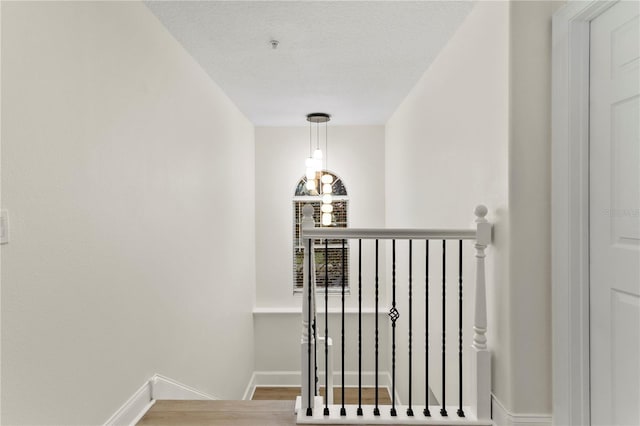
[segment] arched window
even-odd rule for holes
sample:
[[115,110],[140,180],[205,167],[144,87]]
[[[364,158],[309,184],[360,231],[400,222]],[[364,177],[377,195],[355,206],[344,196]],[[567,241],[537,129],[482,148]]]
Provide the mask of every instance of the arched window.
[[[296,187],[293,199],[293,274],[294,292],[302,292],[303,284],[303,263],[304,249],[300,240],[300,226],[302,219],[302,209],[305,204],[311,204],[314,208],[314,218],[316,226],[320,226],[322,198],[315,190],[309,191],[306,184],[307,178],[302,176]],[[325,282],[325,247],[324,240],[314,240],[316,268],[316,284],[318,291],[327,288],[329,292],[336,291],[341,291],[342,279],[342,240],[328,240],[328,262],[326,262],[329,277],[327,286]],[[348,196],[346,188],[341,178],[330,172],[322,170],[321,175],[330,174],[333,178],[332,188],[333,204],[333,218],[331,227],[339,227],[346,228],[348,223]],[[348,290],[349,280],[349,246],[347,241],[345,245],[345,286]]]

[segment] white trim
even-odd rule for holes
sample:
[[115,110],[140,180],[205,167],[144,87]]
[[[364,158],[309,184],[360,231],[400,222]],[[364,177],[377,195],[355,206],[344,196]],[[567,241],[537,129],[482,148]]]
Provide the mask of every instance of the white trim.
[[[289,308],[253,308],[253,315],[291,315],[289,314],[301,315],[302,311],[302,307],[293,307]],[[362,308],[362,315],[375,315],[375,308]],[[358,315],[358,310],[354,308],[345,308],[345,315]],[[389,309],[388,307],[379,307],[378,315],[388,315]],[[329,308],[329,315],[340,314],[342,310],[331,308]],[[317,315],[324,315],[324,309],[321,310],[319,305]]]
[[152,400],[151,393],[151,379],[143,384],[103,425],[107,426],[135,425],[150,408],[156,402]]
[[[322,202],[322,195],[317,195],[319,196],[296,196],[292,197],[293,201],[296,202],[306,201],[315,202]],[[333,201],[349,201],[349,196],[347,195],[333,195],[332,198]]]
[[552,222],[552,306],[553,420],[556,425],[585,425],[590,423],[589,414],[589,235],[588,201],[589,195],[588,143],[589,133],[589,44],[590,22],[611,6],[616,1],[570,1],[553,16],[552,59]]
[[154,404],[158,400],[215,400],[220,398],[214,397],[162,375],[156,374],[147,381],[103,424],[107,426],[135,425]]
[[370,228],[308,228],[301,231],[302,238],[323,238],[378,239],[467,239],[476,240],[476,229],[412,229],[390,228],[386,229]]
[[152,387],[152,398],[155,400],[216,400],[221,399],[200,391],[196,389],[164,376],[157,374],[150,380]]
[[250,400],[252,399],[255,392],[256,384],[256,373],[255,370],[252,374],[243,394],[242,400]]
[[[330,414],[326,417],[323,413],[324,404],[321,398],[316,398],[312,416],[307,417],[305,412],[297,410],[296,424],[323,424],[344,425],[349,424],[372,425],[422,425],[445,426],[449,425],[464,426],[474,425],[479,426],[492,426],[492,420],[479,420],[473,415],[471,407],[463,406],[466,415],[463,419],[456,415],[457,406],[445,406],[449,415],[445,417],[440,414],[440,406],[430,405],[431,417],[424,417],[420,409],[413,406],[414,416],[407,416],[407,406],[396,404],[397,415],[392,417],[388,405],[380,405],[380,412],[377,416],[373,414],[373,405],[363,405],[363,415],[358,416],[356,410],[358,405],[354,404],[346,405],[346,416],[340,415],[340,405],[329,405]],[[296,408],[301,406],[300,396],[296,400]]]
[[550,426],[552,423],[552,419],[551,415],[527,414],[515,414],[508,411],[496,397],[492,394],[492,418],[495,426]]

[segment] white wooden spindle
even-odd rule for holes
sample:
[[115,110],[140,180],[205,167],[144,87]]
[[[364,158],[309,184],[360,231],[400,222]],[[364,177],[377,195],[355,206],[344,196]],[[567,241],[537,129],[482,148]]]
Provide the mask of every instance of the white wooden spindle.
[[486,288],[485,275],[485,249],[491,243],[492,235],[492,226],[486,219],[487,209],[484,205],[480,205],[475,208],[476,222],[476,278],[474,324],[474,334],[472,348],[472,371],[471,375],[472,389],[472,408],[479,420],[491,419],[491,361],[486,339],[487,323]]
[[[316,315],[315,308],[315,259],[312,239],[303,235],[302,240],[304,254],[303,261],[303,292],[302,323],[301,354],[301,370],[302,374],[301,389],[301,404],[303,415],[309,406],[309,401],[311,401],[311,408],[313,408],[314,402],[314,391],[309,398],[309,390],[315,388],[315,373],[316,369],[315,362],[315,343],[313,338],[313,334],[309,334],[309,317],[312,322]],[[315,222],[313,217],[314,209],[312,205],[306,204],[303,208],[303,217],[301,223],[301,235],[303,229],[315,228]],[[309,286],[309,277],[311,274],[311,286]],[[309,259],[311,259],[311,270],[309,267]],[[311,304],[309,304],[309,295],[311,295]],[[311,354],[311,359],[309,363],[309,354]],[[309,314],[311,309],[311,317]]]

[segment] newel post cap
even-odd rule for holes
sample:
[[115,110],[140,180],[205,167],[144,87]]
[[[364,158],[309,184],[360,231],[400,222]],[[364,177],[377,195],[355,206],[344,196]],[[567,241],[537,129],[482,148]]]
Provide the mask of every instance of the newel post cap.
[[483,205],[479,205],[475,208],[474,212],[476,216],[476,240],[477,244],[484,246],[491,244],[492,238],[492,225],[487,220],[485,216],[487,215],[488,211],[487,207]]
[[303,207],[302,211],[303,213],[303,218],[311,218],[313,217],[314,209],[312,205],[310,204],[305,204]]
[[486,220],[485,217],[487,215],[488,211],[487,207],[481,204],[475,207],[474,213],[477,218],[476,222],[477,221],[481,221]]
[[[301,222],[301,229],[315,228],[314,213],[314,207],[310,204],[305,204],[302,209],[303,216]],[[301,237],[302,239],[302,232]]]

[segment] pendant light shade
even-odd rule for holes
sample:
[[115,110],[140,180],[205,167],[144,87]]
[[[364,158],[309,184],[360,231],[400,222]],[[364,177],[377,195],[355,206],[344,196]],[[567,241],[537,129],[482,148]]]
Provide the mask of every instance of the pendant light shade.
[[312,191],[316,189],[316,185],[315,180],[311,179],[306,182],[306,186],[307,190]]
[[321,207],[321,211],[324,213],[332,213],[333,211],[333,205],[331,204],[323,204]]
[[314,151],[314,157],[315,167],[318,171],[322,170],[323,157],[322,152],[322,151],[318,149]]
[[315,171],[316,166],[316,162],[313,157],[308,157],[305,162],[305,165],[307,169],[312,169]]
[[325,184],[332,184],[333,182],[333,176],[329,174],[324,174],[321,179],[322,183]]
[[315,168],[311,167],[307,167],[306,172],[306,176],[307,180],[310,180],[315,179],[316,175],[316,171]]

